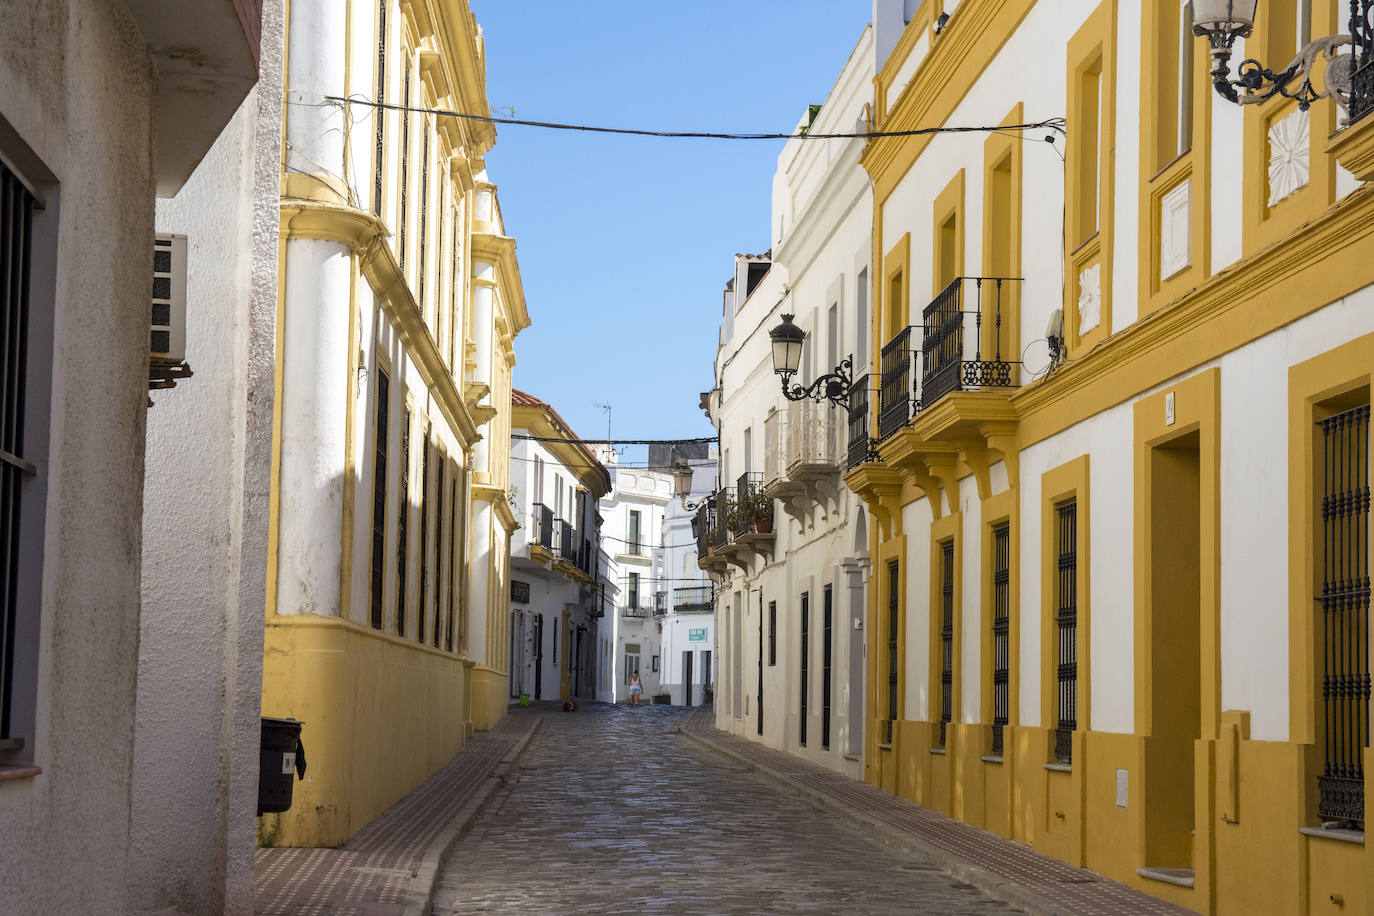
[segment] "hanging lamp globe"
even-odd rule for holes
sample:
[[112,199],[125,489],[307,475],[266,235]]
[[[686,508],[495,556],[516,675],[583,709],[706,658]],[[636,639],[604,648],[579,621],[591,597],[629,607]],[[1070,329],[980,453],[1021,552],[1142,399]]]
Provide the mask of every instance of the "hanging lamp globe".
[[1231,45],[1229,39],[1236,37],[1248,37],[1252,32],[1256,16],[1258,0],[1191,0],[1190,9],[1194,35],[1226,40],[1226,46]]
[[785,377],[795,374],[799,370],[802,348],[805,338],[805,332],[793,323],[793,314],[783,314],[781,323],[768,332],[772,343],[772,353],[774,369],[776,373]]

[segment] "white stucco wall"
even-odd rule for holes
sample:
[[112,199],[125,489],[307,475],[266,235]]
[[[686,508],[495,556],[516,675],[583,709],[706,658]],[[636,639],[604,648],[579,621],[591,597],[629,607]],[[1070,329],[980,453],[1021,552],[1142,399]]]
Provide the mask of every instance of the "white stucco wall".
[[142,598],[129,898],[131,912],[251,913],[271,451],[281,117],[282,3],[268,2],[264,17],[263,67],[257,87],[176,198],[158,202],[157,229],[188,236],[187,359],[196,374],[171,391],[155,393],[148,419]]

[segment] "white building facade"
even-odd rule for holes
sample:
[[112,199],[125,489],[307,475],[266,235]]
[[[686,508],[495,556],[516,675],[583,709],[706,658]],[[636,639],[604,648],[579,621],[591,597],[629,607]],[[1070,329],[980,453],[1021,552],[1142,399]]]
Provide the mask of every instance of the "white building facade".
[[619,467],[615,451],[605,446],[598,450],[612,477],[612,490],[601,500],[600,510],[604,523],[601,536],[606,557],[606,603],[610,658],[614,665],[600,684],[599,698],[611,703],[627,700],[630,677],[638,671],[643,688],[640,702],[651,702],[652,697],[661,694],[663,622],[669,596],[667,584],[657,575],[653,560],[660,548],[665,511],[673,495],[672,477],[662,471]]
[[517,389],[512,393],[511,504],[521,524],[511,542],[511,585],[509,597],[510,693],[511,699],[552,700],[595,699],[602,647],[601,573],[597,564],[601,524],[596,502],[612,488],[610,474],[550,404]]
[[661,622],[659,689],[668,694],[672,705],[699,706],[713,701],[716,670],[715,581],[699,566],[697,540],[694,533],[695,505],[715,492],[717,465],[714,446],[686,443],[664,448],[650,447],[650,467],[663,467],[685,462],[692,472],[692,485],[686,499],[676,498],[667,505],[663,520],[661,544],[654,557],[655,575],[665,593],[664,612]]
[[[861,140],[792,141],[783,149],[774,181],[771,257],[738,256],[716,363],[717,383],[709,408],[720,432],[720,489],[699,515],[700,560],[719,580],[721,690],[716,699],[716,719],[722,728],[855,776],[862,774],[864,572],[869,561],[865,506],[841,484],[847,437],[846,404],[785,399],[773,368],[768,331],[790,313],[807,335],[799,381],[803,386],[852,357],[855,375],[863,376],[870,354],[860,330],[867,328],[872,218],[871,186],[859,163]],[[798,126],[819,133],[852,132],[870,106],[873,57],[871,30],[865,29],[827,100]]]

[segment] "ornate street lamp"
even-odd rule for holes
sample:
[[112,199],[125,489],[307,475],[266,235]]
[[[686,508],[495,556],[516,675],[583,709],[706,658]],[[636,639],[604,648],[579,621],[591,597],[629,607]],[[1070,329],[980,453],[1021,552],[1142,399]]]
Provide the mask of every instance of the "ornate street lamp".
[[[1274,72],[1255,59],[1246,59],[1237,67],[1237,78],[1231,79],[1229,66],[1234,40],[1252,35],[1259,0],[1189,0],[1194,35],[1208,39],[1213,60],[1212,78],[1214,87],[1223,98],[1238,104],[1259,103],[1279,94],[1297,101],[1300,109],[1307,110],[1313,102],[1328,96],[1334,98],[1353,120],[1367,112],[1374,103],[1374,70],[1366,66],[1374,55],[1374,24],[1370,23],[1371,0],[1351,0],[1350,34],[1329,36],[1310,41],[1282,71]],[[1325,88],[1319,93],[1312,84],[1312,72],[1319,57],[1328,61],[1324,76]],[[1346,44],[1354,44],[1354,53],[1337,54],[1337,49]]]
[[772,342],[772,353],[775,372],[780,376],[784,396],[791,401],[827,399],[849,411],[848,396],[853,383],[852,376],[852,360],[847,357],[830,373],[821,376],[805,387],[798,385],[789,387],[790,380],[799,368],[805,332],[793,324],[793,314],[783,314],[781,323],[768,333]]
[[[693,483],[694,471],[686,461],[680,458],[674,463],[672,474],[674,481],[674,491],[685,511],[692,512],[699,508],[705,500],[699,500],[695,502],[689,502]],[[695,536],[696,521],[695,517],[692,522]]]

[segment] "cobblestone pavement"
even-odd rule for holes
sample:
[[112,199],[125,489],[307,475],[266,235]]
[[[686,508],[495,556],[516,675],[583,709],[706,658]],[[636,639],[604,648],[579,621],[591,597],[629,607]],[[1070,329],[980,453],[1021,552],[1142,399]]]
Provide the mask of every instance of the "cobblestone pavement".
[[982,914],[1016,912],[935,868],[910,861],[837,817],[819,811],[741,766],[696,747],[673,731],[684,711],[668,707],[597,705],[569,714],[552,712],[532,739],[506,784],[492,799],[441,874],[433,911],[436,916],[473,913],[573,913],[638,914],[739,913]]

